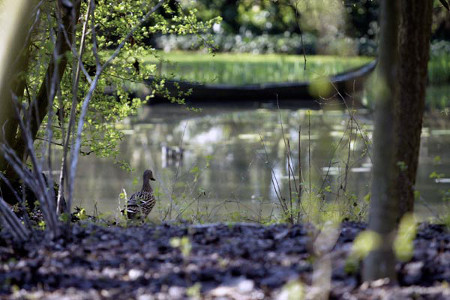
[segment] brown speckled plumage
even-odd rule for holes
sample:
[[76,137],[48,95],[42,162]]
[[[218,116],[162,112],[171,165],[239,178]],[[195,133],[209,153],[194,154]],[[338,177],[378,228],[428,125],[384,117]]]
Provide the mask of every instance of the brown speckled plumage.
[[153,194],[153,190],[150,185],[150,180],[155,181],[153,174],[151,170],[146,170],[143,175],[143,185],[141,191],[134,193],[130,198],[127,203],[126,211],[128,219],[145,219],[150,212],[153,208],[156,202],[155,198]]

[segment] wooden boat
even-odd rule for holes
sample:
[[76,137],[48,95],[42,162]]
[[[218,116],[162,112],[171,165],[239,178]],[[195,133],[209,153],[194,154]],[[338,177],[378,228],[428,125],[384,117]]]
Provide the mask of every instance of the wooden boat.
[[[328,83],[328,88],[320,90],[316,92],[311,88],[315,82],[296,82],[274,83],[267,83],[243,85],[211,84],[190,82],[178,80],[167,80],[165,86],[172,96],[178,95],[180,91],[185,92],[191,90],[190,95],[182,97],[190,103],[196,103],[222,101],[230,101],[239,102],[250,101],[285,100],[308,101],[324,98],[329,98],[340,93],[345,96],[361,90],[366,79],[376,67],[376,60],[367,64],[327,78],[321,78],[322,82]],[[159,102],[166,97],[161,94],[156,94],[154,98],[150,101],[150,104]],[[149,86],[156,79],[150,78],[147,82]]]

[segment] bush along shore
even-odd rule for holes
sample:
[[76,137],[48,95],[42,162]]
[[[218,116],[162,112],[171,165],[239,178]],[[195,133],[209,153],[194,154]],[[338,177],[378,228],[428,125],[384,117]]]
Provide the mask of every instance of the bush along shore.
[[4,231],[0,239],[0,299],[7,299],[119,299],[186,299],[190,298],[217,299],[379,299],[387,297],[391,299],[449,299],[450,261],[450,234],[443,225],[419,224],[416,237],[412,243],[414,249],[407,261],[397,263],[398,285],[384,280],[367,283],[360,282],[360,259],[355,254],[354,240],[367,226],[361,223],[344,222],[337,228],[326,226],[320,229],[312,225],[274,225],[266,226],[254,224],[211,224],[207,225],[169,224],[121,227],[117,226],[104,226],[92,221],[80,221],[70,227],[69,234],[52,241],[44,238],[44,231],[37,231],[33,240],[25,244],[14,244]]

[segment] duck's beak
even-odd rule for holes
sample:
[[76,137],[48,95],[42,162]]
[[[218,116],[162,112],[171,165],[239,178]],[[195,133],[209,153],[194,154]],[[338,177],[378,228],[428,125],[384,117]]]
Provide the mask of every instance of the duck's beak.
[[152,176],[151,178],[150,176],[150,180],[155,181],[157,180]]

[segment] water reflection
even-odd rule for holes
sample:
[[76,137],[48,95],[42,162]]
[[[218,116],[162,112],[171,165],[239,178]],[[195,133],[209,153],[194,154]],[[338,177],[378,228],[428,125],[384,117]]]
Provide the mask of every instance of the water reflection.
[[[353,120],[343,110],[270,109],[266,108],[244,109],[209,107],[200,112],[191,112],[180,106],[169,106],[159,105],[144,108],[124,132],[126,136],[120,147],[122,159],[127,160],[136,171],[131,174],[123,171],[109,160],[87,157],[81,160],[76,186],[77,204],[85,207],[92,212],[96,208],[100,212],[117,214],[124,201],[119,199],[119,194],[124,191],[129,195],[140,187],[141,173],[148,168],[153,169],[157,179],[154,187],[159,203],[150,217],[156,219],[173,218],[182,213],[191,217],[196,221],[238,220],[263,221],[279,214],[278,196],[289,198],[289,192],[299,188],[299,168],[301,168],[301,187],[306,197],[310,188],[326,202],[334,201],[363,208],[367,206],[364,199],[368,193],[371,173],[370,140],[373,127],[370,112],[360,109]],[[422,202],[418,202],[418,211],[424,216],[430,216],[429,208],[422,205],[425,200],[432,209],[439,211],[443,191],[450,189],[449,183],[443,178],[439,182],[429,177],[430,173],[450,174],[448,150],[450,145],[449,117],[437,112],[427,114],[422,142],[417,186],[422,196]],[[281,193],[277,196],[274,184],[280,187]],[[168,149],[175,151],[169,155]],[[292,173],[286,172],[291,167]]]

